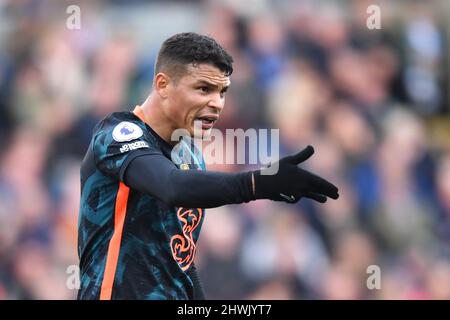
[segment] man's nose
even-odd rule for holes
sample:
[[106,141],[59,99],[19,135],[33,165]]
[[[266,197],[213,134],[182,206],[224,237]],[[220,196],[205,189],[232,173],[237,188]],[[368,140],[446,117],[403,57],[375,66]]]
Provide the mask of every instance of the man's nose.
[[223,109],[224,105],[224,101],[222,98],[220,93],[216,93],[218,94],[214,94],[209,102],[208,106],[212,108],[216,109],[220,112]]

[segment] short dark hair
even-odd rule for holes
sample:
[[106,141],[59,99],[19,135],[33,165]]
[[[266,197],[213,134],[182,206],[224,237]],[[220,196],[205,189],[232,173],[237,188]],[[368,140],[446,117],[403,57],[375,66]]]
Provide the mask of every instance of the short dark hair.
[[214,65],[222,71],[228,76],[232,74],[233,70],[232,64],[233,62],[232,56],[212,38],[207,36],[191,32],[179,33],[172,36],[163,42],[159,52],[155,65],[155,75],[160,72],[166,72],[177,78],[186,72],[187,65],[191,63],[195,65],[199,63],[204,63]]

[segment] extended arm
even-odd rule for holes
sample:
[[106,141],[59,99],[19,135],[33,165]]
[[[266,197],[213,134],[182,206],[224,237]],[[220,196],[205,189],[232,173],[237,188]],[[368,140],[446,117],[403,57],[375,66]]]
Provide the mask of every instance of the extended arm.
[[192,170],[180,170],[168,159],[160,154],[147,154],[134,158],[128,166],[124,175],[124,182],[129,186],[142,192],[153,196],[172,206],[210,208],[230,204],[236,204],[258,199],[268,199],[293,203],[299,201],[303,196],[322,203],[326,201],[328,196],[336,200],[339,196],[338,188],[326,180],[297,166],[308,158],[314,153],[314,149],[309,146],[296,155],[285,157],[268,168],[260,170],[237,173],[226,173],[210,171]]
[[124,180],[125,184],[139,191],[153,196],[161,200],[171,206],[178,206],[194,208],[209,208],[216,207],[228,204],[236,204],[250,201],[255,199],[252,188],[251,181],[251,172],[233,173],[226,173],[210,171],[192,170],[180,170],[168,159],[160,154],[153,154],[139,156],[132,160],[125,171]]

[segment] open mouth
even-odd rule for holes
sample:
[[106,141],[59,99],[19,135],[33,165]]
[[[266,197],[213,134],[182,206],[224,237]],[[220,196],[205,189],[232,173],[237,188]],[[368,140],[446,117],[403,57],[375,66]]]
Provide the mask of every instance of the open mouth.
[[195,122],[200,121],[201,123],[202,129],[209,129],[213,127],[215,123],[218,119],[218,116],[208,115],[204,116],[200,116],[196,118],[195,117]]

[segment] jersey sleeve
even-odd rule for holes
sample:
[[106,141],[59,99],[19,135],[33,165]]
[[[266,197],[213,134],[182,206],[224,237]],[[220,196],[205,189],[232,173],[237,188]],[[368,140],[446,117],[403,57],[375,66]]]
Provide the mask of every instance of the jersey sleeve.
[[154,138],[146,132],[145,125],[138,122],[128,121],[110,121],[110,123],[105,123],[97,132],[94,137],[93,150],[96,167],[104,174],[123,181],[124,173],[129,163],[138,156],[152,154],[162,154]]

